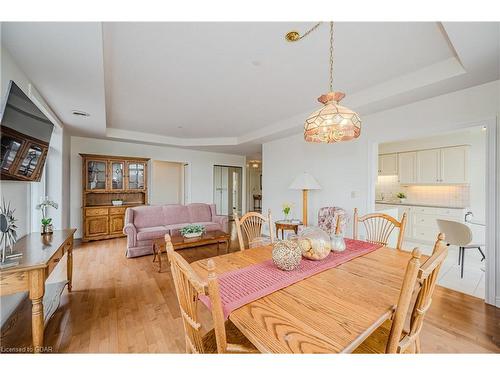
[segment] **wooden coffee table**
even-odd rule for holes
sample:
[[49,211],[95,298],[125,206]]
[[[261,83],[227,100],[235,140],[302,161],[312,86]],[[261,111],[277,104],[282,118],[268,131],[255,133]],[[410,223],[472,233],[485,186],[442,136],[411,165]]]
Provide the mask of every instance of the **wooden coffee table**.
[[[213,231],[206,231],[201,236],[193,238],[186,238],[179,234],[171,236],[171,240],[175,251],[178,250],[213,244],[217,244],[217,255],[220,255],[220,245],[225,243],[225,252],[227,253],[229,249],[230,238],[229,234],[220,230]],[[153,240],[153,262],[158,261],[158,272],[161,272],[162,268],[162,253],[166,253],[164,237],[163,238]]]

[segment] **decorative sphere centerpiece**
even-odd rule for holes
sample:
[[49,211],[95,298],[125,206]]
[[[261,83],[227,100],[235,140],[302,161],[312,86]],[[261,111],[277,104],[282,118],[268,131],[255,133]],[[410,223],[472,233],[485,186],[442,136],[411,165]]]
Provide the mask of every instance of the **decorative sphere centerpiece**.
[[331,244],[329,235],[324,231],[317,227],[307,227],[300,233],[296,240],[300,247],[302,252],[302,256],[308,259],[315,260],[320,260],[326,258],[329,254],[331,250]]
[[299,266],[302,257],[302,253],[300,248],[297,242],[288,240],[282,240],[274,243],[272,253],[272,259],[274,263],[278,268],[282,270],[289,271],[293,270]]

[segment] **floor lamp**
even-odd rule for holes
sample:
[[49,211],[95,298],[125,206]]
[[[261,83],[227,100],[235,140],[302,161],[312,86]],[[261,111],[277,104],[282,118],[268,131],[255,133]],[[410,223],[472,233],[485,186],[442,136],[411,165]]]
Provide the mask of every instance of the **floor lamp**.
[[303,219],[302,221],[304,226],[308,226],[308,190],[317,190],[321,189],[321,187],[314,177],[309,174],[304,172],[296,177],[289,187],[289,189],[302,190],[303,194],[303,206],[302,211],[303,215]]

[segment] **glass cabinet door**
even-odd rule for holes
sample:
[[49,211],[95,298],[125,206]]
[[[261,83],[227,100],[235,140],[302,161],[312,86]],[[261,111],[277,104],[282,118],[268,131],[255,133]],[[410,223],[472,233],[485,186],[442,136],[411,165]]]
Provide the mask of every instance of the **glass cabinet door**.
[[145,188],[145,163],[139,162],[128,162],[128,189],[133,190],[139,190]]
[[17,174],[26,177],[31,177],[39,165],[40,160],[43,153],[43,149],[39,146],[34,144],[30,144],[23,158],[21,163],[18,168]]
[[87,185],[86,183],[87,190],[106,190],[106,162],[104,161],[89,160],[87,163]]
[[4,171],[8,172],[12,167],[17,155],[21,148],[23,141],[19,139],[14,138],[4,134],[2,134],[1,141],[1,157],[0,168]]
[[124,188],[124,164],[123,162],[115,161],[117,162],[112,162],[110,163],[111,171],[111,190],[123,190]]

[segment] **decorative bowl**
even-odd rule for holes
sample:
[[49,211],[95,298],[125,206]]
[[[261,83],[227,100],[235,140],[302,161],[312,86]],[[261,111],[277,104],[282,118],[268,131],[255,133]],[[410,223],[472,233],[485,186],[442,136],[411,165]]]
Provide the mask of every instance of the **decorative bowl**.
[[123,205],[123,201],[121,200],[113,200],[111,201],[113,206],[121,206]]
[[302,252],[302,256],[308,259],[315,260],[320,260],[326,258],[329,254],[331,250],[331,241],[329,236],[326,232],[321,229],[317,227],[307,227],[294,239],[300,247]]
[[201,236],[203,232],[196,232],[194,233],[187,233],[183,235],[183,237],[188,238],[192,238],[199,237]]

